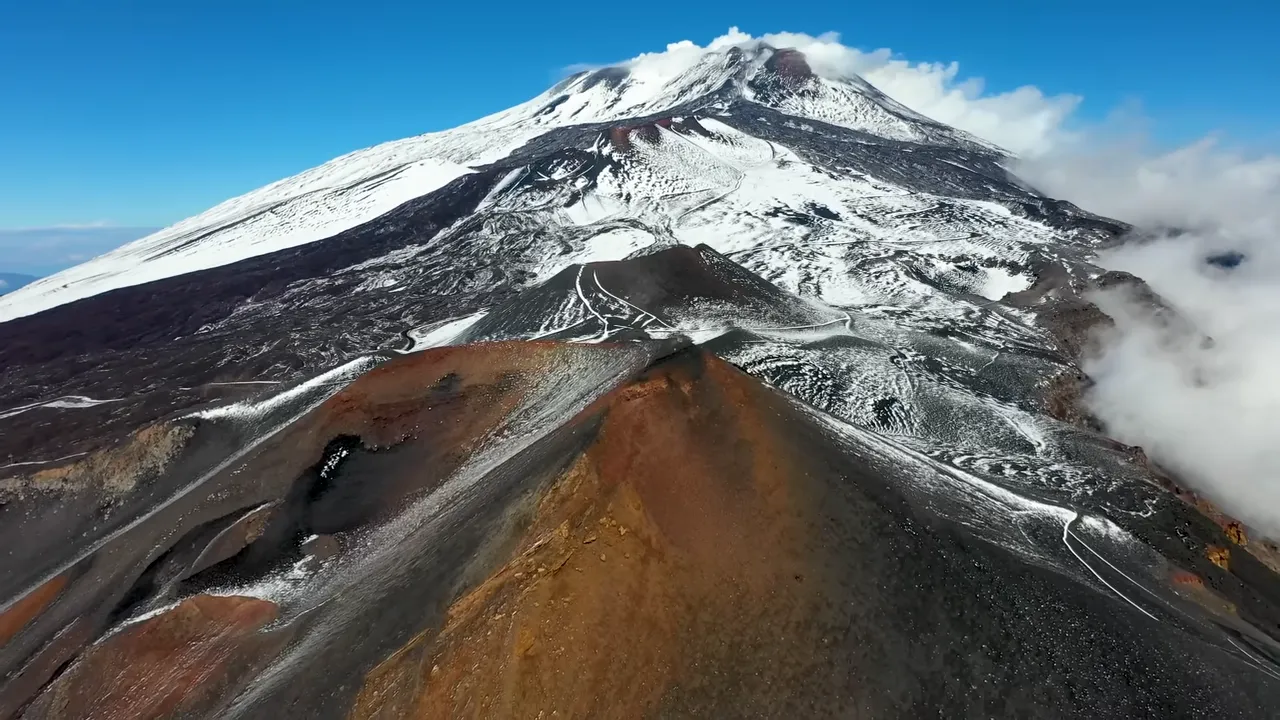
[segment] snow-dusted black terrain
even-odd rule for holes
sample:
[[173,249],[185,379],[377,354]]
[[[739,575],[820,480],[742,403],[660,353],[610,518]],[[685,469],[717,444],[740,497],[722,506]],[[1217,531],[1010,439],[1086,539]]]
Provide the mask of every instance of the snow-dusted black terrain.
[[[1091,697],[1074,710],[1172,716],[1246,712],[1280,699],[1280,580],[1264,563],[1241,551],[1232,574],[1207,560],[1205,548],[1227,543],[1221,528],[1156,483],[1142,453],[1109,440],[1071,409],[1080,344],[1098,314],[1081,296],[1103,276],[1089,260],[1128,228],[1041,194],[1009,174],[1003,150],[906,109],[857,77],[821,77],[797,51],[752,44],[706,52],[688,67],[629,65],[579,73],[519,107],[465,126],[362,150],[219,206],[190,220],[0,298],[0,537],[6,545],[0,593],[11,605],[31,589],[171,512],[168,504],[219,474],[372,366],[421,349],[490,341],[549,340],[588,343],[692,342],[780,391],[840,449],[891,476],[914,521],[948,523],[964,538],[944,551],[965,558],[967,543],[994,547],[1089,604],[1130,620],[1135,637],[1164,638],[1180,655],[1143,664],[1130,681],[1156,688],[1137,706]],[[89,458],[155,421],[197,422],[206,444],[182,458],[183,475],[129,488],[75,487],[39,474]],[[968,643],[1043,647],[1055,677],[992,671],[990,682],[1068,688],[1093,683],[1125,660],[1083,624],[1068,637],[1021,638],[987,628],[939,653],[967,652]],[[296,592],[337,593],[298,565],[284,574],[258,574],[247,590],[300,614],[311,610]],[[2,710],[18,708],[43,684],[15,684],[20,669],[58,629],[51,626],[0,651],[0,670],[10,673]],[[1014,617],[1057,614],[1041,590],[1021,597],[1017,572],[988,599]],[[904,715],[999,713],[924,692],[899,708]],[[1211,610],[1170,581],[1180,573],[1203,576],[1228,610]],[[103,628],[175,598],[149,590],[97,621]],[[151,531],[134,560],[110,560],[140,573],[172,538]],[[238,695],[237,711],[253,715],[286,695],[267,686]],[[1206,671],[1228,676],[1230,686],[1182,686],[1168,679]],[[869,553],[894,554],[901,547],[889,536]],[[88,610],[103,597],[87,589],[75,601]],[[564,393],[585,393],[566,372]],[[1036,624],[1004,619],[1015,634]],[[946,577],[906,570],[926,584]],[[276,671],[302,673],[295,658]],[[1046,714],[1074,711],[1028,703]],[[936,590],[921,585],[913,606]],[[902,556],[903,568],[930,559]]]

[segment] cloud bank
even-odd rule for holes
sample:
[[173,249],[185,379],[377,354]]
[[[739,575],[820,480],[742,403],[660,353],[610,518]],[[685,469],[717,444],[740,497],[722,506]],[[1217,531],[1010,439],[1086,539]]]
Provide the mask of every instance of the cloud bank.
[[[1102,339],[1099,355],[1084,360],[1084,368],[1097,383],[1085,402],[1117,438],[1138,446],[1233,515],[1280,538],[1280,376],[1274,369],[1280,348],[1280,156],[1225,147],[1211,136],[1174,149],[1155,149],[1121,120],[1091,125],[1073,116],[1083,98],[1071,95],[1050,96],[1031,86],[990,94],[980,78],[964,78],[957,63],[914,63],[885,49],[863,51],[843,45],[838,35],[770,34],[754,38],[734,28],[704,47],[686,40],[624,64],[661,71],[691,64],[706,51],[762,43],[801,50],[816,73],[831,78],[858,75],[915,112],[967,131],[1018,155],[1011,170],[1047,194],[1138,226],[1145,239],[1102,254],[1098,264],[1142,277],[1189,323],[1160,326],[1134,301],[1114,292],[1095,299],[1117,322]],[[1205,260],[1226,252],[1240,263],[1224,269]]]
[[[1189,322],[1191,329],[1153,325],[1135,302],[1119,294],[1104,294],[1094,301],[1118,323],[1103,335],[1100,353],[1084,362],[1084,369],[1097,382],[1085,401],[1122,441],[1143,446],[1153,458],[1172,469],[1235,516],[1280,538],[1280,382],[1275,361],[1280,355],[1280,258],[1273,240],[1252,241],[1231,227],[1161,237],[1151,242],[1124,246],[1103,256],[1102,265],[1141,276]],[[1209,257],[1236,259],[1227,249],[1244,255],[1237,268],[1222,268],[1206,262]]]
[[1103,147],[1036,163],[1026,169],[1047,193],[1066,197],[1091,210],[1128,220],[1146,229],[1150,237],[1101,254],[1099,265],[1140,276],[1193,326],[1190,332],[1153,325],[1133,303],[1115,294],[1098,297],[1099,306],[1118,321],[1116,328],[1104,335],[1100,353],[1084,362],[1084,369],[1097,382],[1086,403],[1118,439],[1145,447],[1153,458],[1172,469],[1230,513],[1280,538],[1280,377],[1275,370],[1280,347],[1280,158],[1225,150],[1209,139],[1167,153],[1147,154],[1131,149]]
[[1105,268],[1126,271],[1145,280],[1188,323],[1163,327],[1131,297],[1117,291],[1095,297],[1095,303],[1116,320],[1116,327],[1102,334],[1097,355],[1084,359],[1083,368],[1096,383],[1086,398],[1087,407],[1122,441],[1144,447],[1150,456],[1233,515],[1274,538],[1280,538],[1280,380],[1274,367],[1280,352],[1280,156],[1227,147],[1211,136],[1172,150],[1157,150],[1141,138],[1102,125],[1060,140],[1043,153],[1015,164],[1017,174],[1051,196],[1065,198],[1090,211],[1136,224],[1136,236],[1117,248],[1102,253],[1096,262]]

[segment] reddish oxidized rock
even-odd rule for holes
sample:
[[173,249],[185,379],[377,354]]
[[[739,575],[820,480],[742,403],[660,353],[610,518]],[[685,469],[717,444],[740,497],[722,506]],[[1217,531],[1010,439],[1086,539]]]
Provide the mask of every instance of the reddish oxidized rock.
[[1229,571],[1230,552],[1227,548],[1218,546],[1207,546],[1205,553],[1207,558],[1215,565],[1224,570]]
[[52,603],[61,592],[67,581],[67,575],[63,574],[55,577],[37,587],[15,602],[10,607],[0,614],[0,645],[7,643],[33,619]]
[[122,629],[89,649],[29,707],[22,717],[133,718],[154,718],[209,712],[253,674],[271,641],[259,631],[278,616],[275,603],[247,597],[195,596],[158,615]]

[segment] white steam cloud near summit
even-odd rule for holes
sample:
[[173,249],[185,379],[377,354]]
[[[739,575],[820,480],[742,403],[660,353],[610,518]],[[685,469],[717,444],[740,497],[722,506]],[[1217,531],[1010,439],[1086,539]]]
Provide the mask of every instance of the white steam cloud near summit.
[[[776,48],[794,48],[802,52],[814,72],[829,79],[859,75],[895,100],[921,114],[975,135],[1019,155],[1033,156],[1048,152],[1064,135],[1061,126],[1082,99],[1074,95],[1046,96],[1038,89],[1028,86],[1004,93],[986,95],[981,78],[959,79],[958,63],[912,63],[883,48],[868,53],[842,44],[837,33],[827,33],[817,37],[796,33],[776,33],[754,37],[734,27],[704,47],[688,40],[670,44],[664,52],[648,53],[618,64],[627,67],[635,77],[671,77],[693,66],[708,51],[722,51],[734,46],[747,47],[763,43]],[[586,65],[569,68],[573,70],[595,67]]]
[[[1097,383],[1085,401],[1118,439],[1137,445],[1233,515],[1280,538],[1280,373],[1275,369],[1280,353],[1280,156],[1226,150],[1211,137],[1174,150],[1155,151],[1140,139],[1118,138],[1107,124],[1093,127],[1072,120],[1082,98],[1070,95],[1048,96],[1032,85],[1001,93],[987,93],[980,78],[962,78],[957,63],[914,63],[883,49],[867,52],[842,45],[838,35],[770,34],[755,38],[734,28],[704,48],[687,40],[624,63],[634,72],[680,70],[708,51],[762,43],[801,50],[816,73],[831,78],[859,75],[898,102],[919,113],[971,133],[1016,154],[1013,171],[1049,196],[1070,200],[1089,211],[1123,220],[1148,231],[1149,239],[1103,253],[1098,262],[1106,268],[1128,271],[1143,279],[1196,328],[1192,336],[1171,336],[1176,330],[1154,326],[1133,300],[1117,293],[1097,298],[1099,305],[1116,319],[1116,327],[1104,334],[1098,355],[1085,360],[1084,368]],[[1222,268],[1206,262],[1207,258],[1229,251],[1243,256],[1236,268]]]

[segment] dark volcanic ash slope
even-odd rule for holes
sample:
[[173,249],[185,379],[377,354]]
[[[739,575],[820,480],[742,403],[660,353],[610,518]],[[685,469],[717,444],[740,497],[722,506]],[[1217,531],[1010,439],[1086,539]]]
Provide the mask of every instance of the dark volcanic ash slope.
[[582,715],[1265,715],[1280,690],[1280,568],[1274,548],[1224,517],[1180,498],[1140,451],[1108,440],[1072,403],[1084,379],[1075,362],[1103,315],[1084,298],[1089,288],[1139,280],[1103,275],[1088,259],[1128,228],[1040,195],[1006,174],[1000,150],[908,111],[857,78],[819,78],[800,53],[757,46],[712,52],[653,91],[622,67],[580,74],[513,110],[454,130],[370,148],[258,191],[0,302],[0,667],[0,716],[360,717]]
[[[426,352],[394,361],[362,377],[241,461],[210,479],[186,510],[148,518],[88,565],[116,564],[180,516],[187,535],[140,575],[139,610],[186,592],[222,586],[216,595],[197,595],[104,638],[41,691],[24,716],[163,715],[330,717],[524,716],[551,707],[569,715],[736,714],[768,715],[926,712],[948,714],[1176,714],[1181,707],[1230,716],[1256,716],[1280,689],[1235,642],[1261,643],[1212,590],[1180,588],[1173,567],[1158,563],[1141,568],[1148,588],[1132,605],[1097,582],[1126,582],[1118,566],[1080,564],[1078,553],[1128,553],[1102,518],[1023,499],[959,475],[895,442],[823,416],[695,347],[505,343]],[[199,521],[236,507],[269,509],[241,551],[203,570],[199,558],[218,540]],[[1004,516],[1014,533],[1001,538],[973,525],[966,511],[979,505]],[[83,576],[69,581],[48,614],[104,592]],[[279,477],[274,489],[244,482],[248,478]]]

